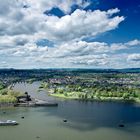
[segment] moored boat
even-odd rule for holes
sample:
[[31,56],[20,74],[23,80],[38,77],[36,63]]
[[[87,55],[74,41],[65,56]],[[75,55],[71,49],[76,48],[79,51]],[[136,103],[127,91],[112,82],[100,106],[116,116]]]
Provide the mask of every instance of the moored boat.
[[11,120],[1,121],[0,119],[0,126],[6,126],[10,125],[8,126],[13,125],[17,125],[19,124],[15,121]]

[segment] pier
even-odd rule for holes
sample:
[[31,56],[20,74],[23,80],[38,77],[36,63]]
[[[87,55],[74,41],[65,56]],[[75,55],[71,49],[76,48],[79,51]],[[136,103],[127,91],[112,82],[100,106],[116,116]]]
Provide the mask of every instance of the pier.
[[58,103],[54,102],[48,102],[43,100],[37,99],[32,98],[31,101],[19,102],[13,105],[16,107],[36,107],[47,106],[45,107],[49,106],[52,107],[50,106],[54,107],[52,106],[58,106]]
[[31,107],[46,106],[58,106],[58,103],[52,101],[48,101],[35,98],[33,98],[27,93],[29,92],[24,92],[26,93],[22,96],[17,97],[17,103],[14,104],[15,107]]

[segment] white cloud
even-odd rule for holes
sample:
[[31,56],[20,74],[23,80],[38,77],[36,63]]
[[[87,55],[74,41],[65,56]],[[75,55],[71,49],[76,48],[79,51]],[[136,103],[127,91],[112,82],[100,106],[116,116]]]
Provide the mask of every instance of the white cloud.
[[[46,37],[49,37],[48,32],[51,31],[51,36],[56,39],[65,38],[72,39],[76,37],[77,38],[88,35],[94,35],[107,31],[111,30],[116,28],[120,22],[124,20],[124,19],[125,18],[116,16],[114,17],[110,17],[110,13],[114,14],[114,13],[118,12],[118,9],[113,9],[106,11],[102,11],[98,10],[91,12],[92,11],[77,10],[73,13],[71,15],[67,15],[61,18],[60,18],[53,16],[45,16],[42,11],[39,10],[43,8],[41,7],[45,7],[48,8],[44,5],[50,5],[54,6],[54,4],[59,5],[58,3],[61,5],[66,5],[69,7],[71,6],[65,2],[67,1],[62,1],[62,4],[60,1],[56,2],[56,0],[52,1],[40,0],[41,1],[35,3],[34,0],[27,0],[30,4],[29,3],[30,7],[25,9],[22,4],[20,0],[9,0],[3,1],[1,0],[1,10],[4,11],[7,9],[6,12],[1,12],[0,17],[0,23],[1,35],[14,35],[27,34],[25,35],[33,34],[39,32],[44,32],[46,35]],[[80,1],[75,1],[77,3],[82,3],[82,1],[78,0]],[[69,1],[71,2],[69,3],[74,3],[74,1]],[[21,1],[24,2],[25,2],[25,0]],[[71,34],[69,35],[70,30]]]
[[0,61],[0,68],[6,68],[11,66],[5,61]]
[[139,61],[140,63],[140,53],[136,53],[138,54],[132,54],[128,55],[128,59],[126,60],[131,61],[136,61],[134,62]]
[[[90,1],[76,0],[37,0],[37,2],[34,0],[0,0],[0,59],[1,67],[8,66],[17,67],[21,68],[26,66],[26,68],[39,67],[86,67],[84,66],[93,67],[116,67],[123,66],[124,63],[130,63],[126,60],[137,61],[139,60],[139,54],[122,54],[122,58],[117,53],[117,51],[126,50],[132,49],[140,46],[140,40],[134,40],[124,43],[114,43],[110,44],[103,42],[90,42],[82,41],[83,38],[88,37],[94,37],[112,30],[116,29],[119,25],[125,18],[117,15],[120,10],[116,8],[105,11],[97,10],[93,11],[89,11],[81,10],[85,7],[90,3]],[[53,7],[57,7],[61,9],[66,15],[60,18],[56,16],[52,15],[45,15],[44,11],[52,9]],[[37,46],[35,42],[41,39],[47,39],[54,42],[54,46],[52,49],[48,46],[43,47]],[[71,5],[76,4],[82,9],[78,9],[71,13]],[[28,8],[24,8],[25,5]]]
[[[41,38],[46,38],[53,41],[61,43],[62,42],[69,41],[75,39],[79,40],[84,37],[86,37],[95,36],[105,32],[108,31],[115,29],[119,24],[121,22],[124,20],[124,16],[114,16],[114,17],[111,15],[120,11],[116,8],[117,9],[111,9],[107,11],[102,11],[98,10],[92,11],[87,11],[76,9],[78,10],[74,11],[71,15],[66,15],[60,18],[52,15],[48,16],[44,14],[43,13],[43,7],[49,8],[55,6],[54,4],[58,5],[58,7],[60,3],[60,7],[66,7],[66,4],[69,8],[73,3],[80,5],[85,5],[90,2],[84,2],[81,0],[74,0],[68,2],[70,3],[66,3],[66,1],[60,1],[58,0],[56,3],[56,0],[53,1],[39,0],[39,2],[34,2],[34,0],[5,0],[7,1],[0,0],[1,6],[0,4],[1,11],[5,11],[6,8],[6,12],[1,12],[0,15],[0,38],[3,38],[3,36],[13,39],[12,38],[22,40],[23,36],[26,41],[26,43],[31,42],[29,41],[34,42]],[[30,6],[27,8],[23,8],[23,7],[26,3]]]
[[[50,55],[47,56],[50,57],[57,57],[55,58],[59,57],[57,58],[64,57],[68,57],[81,56],[95,54],[100,53],[104,53],[109,51],[109,47],[108,44],[107,44],[103,42],[91,42],[89,43],[85,41],[79,41],[77,42],[68,42],[61,45],[55,48],[49,48],[48,50],[48,54],[50,51]],[[52,52],[54,53],[51,53]]]
[[124,17],[114,16],[116,17],[110,17],[110,12],[113,11],[112,13],[114,13],[114,9],[110,10],[109,15],[108,12],[97,10],[93,11],[87,11],[76,9],[78,10],[74,11],[71,15],[62,16],[64,17],[60,18],[53,16],[48,16],[47,19],[46,23],[44,26],[44,30],[48,31],[47,34],[48,38],[55,40],[65,41],[68,40],[76,39],[80,39],[84,37],[95,36],[105,32],[108,31],[115,29],[119,24],[121,22],[124,20]]
[[117,8],[113,9],[111,9],[106,12],[110,15],[112,15],[116,13],[120,12],[121,11]]
[[[128,54],[121,53],[123,54],[119,55],[115,52],[119,50],[125,50],[129,49],[130,46],[125,44],[129,44],[129,42],[133,42],[135,41],[130,41],[125,43],[113,43],[113,46],[112,44],[108,44],[104,42],[96,42],[76,41],[69,41],[69,42],[58,45],[52,48],[45,46],[47,47],[38,47],[36,44],[32,43],[28,43],[23,46],[10,47],[4,51],[5,53],[1,50],[0,49],[0,54],[2,54],[6,56],[6,57],[10,57],[15,58],[17,62],[16,64],[21,62],[21,60],[24,60],[26,64],[30,65],[33,64],[34,66],[43,67],[49,66],[56,67],[81,67],[87,67],[85,66],[92,67],[119,67],[123,67],[123,64],[128,62],[127,66],[129,65],[128,58]],[[133,46],[137,45],[136,42]],[[132,57],[130,57],[129,60],[131,59],[132,61]],[[115,47],[114,48],[114,44],[117,46]],[[126,47],[121,47],[124,46]]]
[[135,39],[135,40],[130,41],[126,43],[125,44],[125,45],[130,46],[140,45],[140,40]]
[[70,62],[77,65],[78,64],[82,65],[97,66],[101,66],[105,67],[105,65],[107,65],[109,63],[107,59],[108,59],[108,56],[106,54],[103,54],[99,55],[88,55],[80,56],[73,58],[72,57],[70,61],[72,61]]
[[[130,45],[130,42],[135,42],[135,40],[130,41],[125,43],[116,43],[108,44],[104,42],[94,42],[78,41],[71,41],[58,46],[56,48],[52,48],[48,49],[48,54],[50,51],[50,55],[46,56],[49,57],[57,57],[55,58],[62,57],[69,57],[89,55],[96,54],[113,53],[117,53],[117,51],[125,50],[129,50],[129,49],[134,47],[138,45],[139,40],[137,40],[137,43],[133,44],[131,43]],[[54,53],[51,53],[52,52]]]
[[53,7],[57,7],[63,11],[65,13],[70,13],[71,11],[71,6],[76,4],[77,5],[82,8],[84,8],[90,4],[90,0],[86,1],[88,0],[39,0],[39,2],[37,1],[36,3],[35,0],[19,0],[25,5],[26,5],[30,6],[33,10],[40,11],[41,13],[47,10],[51,10]]
[[140,40],[135,39],[135,40],[130,41],[126,43],[114,43],[110,45],[110,49],[113,51],[122,50],[126,50],[136,46],[139,46],[140,44]]

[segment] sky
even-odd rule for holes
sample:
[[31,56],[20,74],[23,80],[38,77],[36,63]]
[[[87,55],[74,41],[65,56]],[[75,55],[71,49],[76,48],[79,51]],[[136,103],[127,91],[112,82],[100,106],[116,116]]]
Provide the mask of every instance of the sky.
[[14,68],[21,69],[44,68],[136,68],[140,67],[140,0],[0,0],[0,68]]

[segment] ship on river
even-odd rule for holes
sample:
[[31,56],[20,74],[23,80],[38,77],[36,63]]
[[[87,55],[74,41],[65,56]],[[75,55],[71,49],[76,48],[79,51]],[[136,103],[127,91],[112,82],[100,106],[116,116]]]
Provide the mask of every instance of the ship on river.
[[1,121],[0,119],[0,126],[7,126],[18,125],[18,122],[17,122],[13,120],[9,120]]

